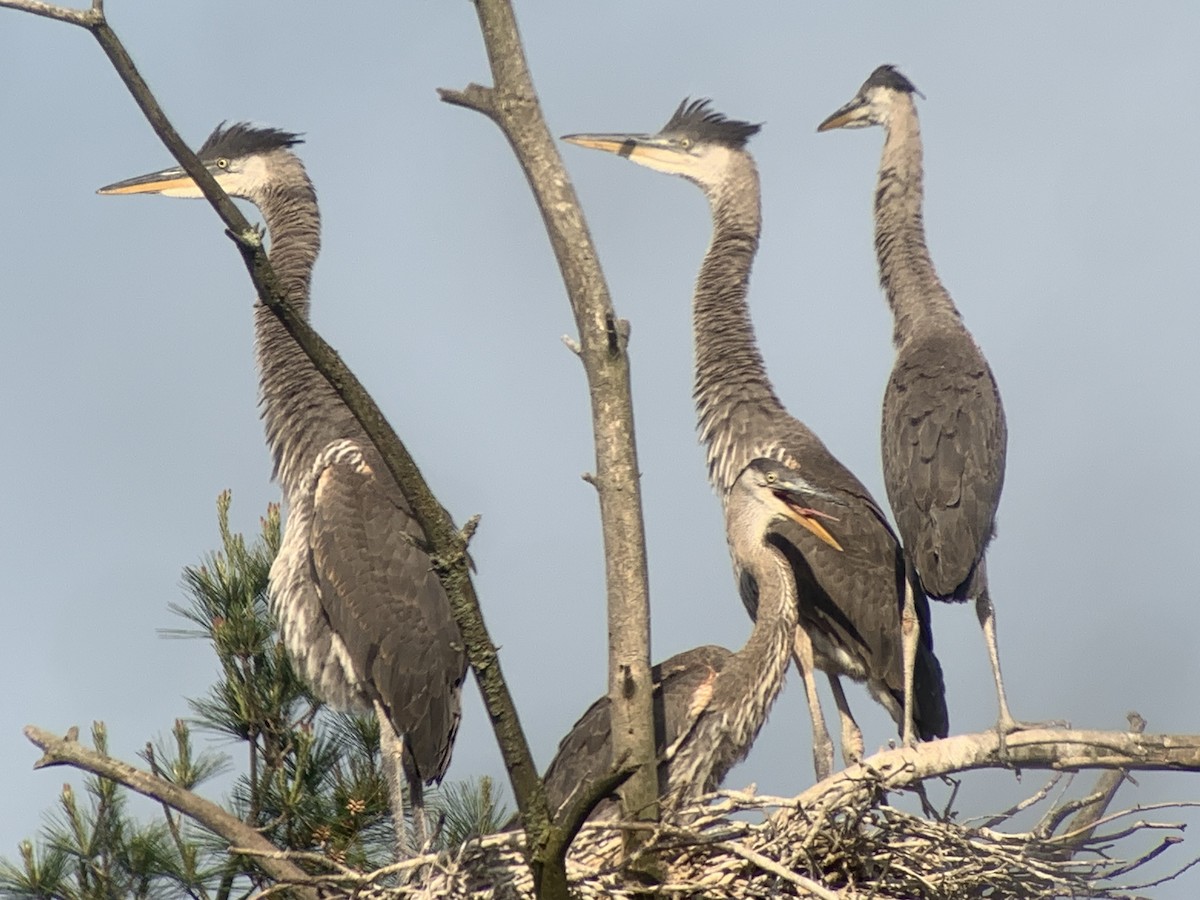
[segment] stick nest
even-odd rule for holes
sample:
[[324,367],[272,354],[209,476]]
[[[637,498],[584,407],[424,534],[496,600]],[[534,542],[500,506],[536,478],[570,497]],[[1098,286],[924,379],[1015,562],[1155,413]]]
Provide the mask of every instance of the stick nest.
[[[1124,884],[1123,878],[1181,840],[1182,825],[1132,818],[1144,809],[1131,809],[1101,819],[1086,829],[1054,834],[1078,800],[1050,811],[1032,831],[1007,833],[996,828],[1048,793],[1054,782],[1033,798],[1002,814],[972,823],[955,821],[949,812],[922,817],[888,805],[882,792],[860,792],[818,809],[802,808],[797,801],[736,792],[718,792],[654,829],[644,852],[654,855],[666,879],[649,889],[619,865],[621,834],[616,824],[589,824],[578,834],[568,858],[568,877],[579,900],[656,896],[740,900],[777,897],[951,900],[986,897],[990,900],[1048,897],[1134,898],[1138,891],[1174,877],[1194,862],[1157,881],[1139,885]],[[324,895],[382,900],[460,898],[508,900],[533,897],[533,881],[524,856],[524,834],[517,832],[486,836],[465,845],[455,854],[427,855],[365,875],[344,869],[316,877]],[[1151,847],[1129,856],[1119,852],[1149,843]]]

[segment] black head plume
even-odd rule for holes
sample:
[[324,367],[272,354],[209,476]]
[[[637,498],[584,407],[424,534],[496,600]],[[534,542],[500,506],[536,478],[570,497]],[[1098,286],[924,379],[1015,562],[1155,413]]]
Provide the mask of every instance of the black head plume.
[[202,159],[210,159],[216,157],[239,158],[278,149],[289,148],[304,141],[299,134],[268,127],[260,127],[243,122],[226,126],[224,122],[217,126],[196,153]]
[[761,125],[730,119],[711,108],[711,101],[707,99],[690,100],[685,98],[660,133],[666,135],[685,135],[697,142],[717,143],[735,149],[740,149],[745,146],[749,138],[760,131]]
[[864,89],[872,87],[884,87],[900,92],[924,96],[907,77],[900,73],[894,65],[886,64],[878,67],[869,77],[863,85]]

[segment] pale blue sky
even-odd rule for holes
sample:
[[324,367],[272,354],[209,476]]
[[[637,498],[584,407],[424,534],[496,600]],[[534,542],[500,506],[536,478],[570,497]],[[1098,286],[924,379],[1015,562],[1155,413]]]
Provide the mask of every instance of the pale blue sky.
[[[752,143],[764,189],[764,239],[749,295],[766,363],[784,401],[883,499],[878,457],[879,400],[891,361],[889,317],[876,282],[869,215],[882,132],[814,132],[880,62],[896,63],[928,97],[919,103],[926,146],[928,238],[936,266],[990,360],[1003,392],[1010,428],[1008,477],[990,566],[1011,703],[1018,717],[1065,717],[1082,727],[1120,727],[1132,707],[1157,731],[1197,732],[1197,590],[1187,568],[1200,538],[1200,389],[1197,385],[1198,121],[1189,104],[1200,77],[1200,5],[1184,2],[1116,6],[1080,3],[912,4],[525,3],[518,6],[532,70],[553,132],[656,130],[684,96],[708,96],[728,115],[767,123]],[[5,325],[0,331],[0,440],[8,473],[0,535],[3,572],[0,731],[0,853],[12,856],[70,772],[30,770],[37,754],[19,728],[108,722],[113,752],[129,760],[211,682],[215,664],[202,644],[161,640],[184,567],[216,545],[214,497],[232,487],[234,525],[253,532],[266,503],[277,498],[257,414],[250,317],[251,287],[215,216],[200,203],[94,196],[96,187],[170,162],[94,42],[80,30],[0,10],[0,233]],[[559,342],[574,326],[537,212],[506,142],[484,117],[438,103],[434,88],[490,80],[470,3],[312,4],[109,0],[108,14],[182,134],[198,144],[218,121],[247,119],[308,134],[301,151],[321,197],[326,236],[314,286],[314,321],[374,393],[454,516],[484,515],[474,547],[481,600],[539,762],[605,685],[603,586],[595,497],[579,476],[593,465],[584,382],[578,362]],[[749,630],[729,572],[718,504],[707,487],[691,409],[690,293],[709,233],[708,207],[695,187],[599,154],[563,146],[620,314],[629,318],[651,568],[655,659],[704,642],[738,647]],[[933,622],[956,733],[988,727],[996,709],[981,638],[971,609],[936,605]],[[752,755],[728,782],[791,795],[811,782],[807,713],[794,675]],[[503,773],[484,715],[472,689],[449,777]],[[969,812],[999,809],[1037,788],[1040,773],[1016,783],[1006,774],[968,779],[961,805]],[[1118,798],[1128,804],[1200,796],[1195,776],[1142,776]],[[892,737],[888,718],[856,687],[850,696],[872,748]],[[1154,892],[1155,897],[1195,897],[1200,874]]]

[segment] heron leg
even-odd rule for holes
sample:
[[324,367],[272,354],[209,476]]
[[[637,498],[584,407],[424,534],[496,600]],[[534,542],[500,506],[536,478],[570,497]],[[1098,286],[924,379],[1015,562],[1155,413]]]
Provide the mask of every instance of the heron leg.
[[828,680],[839,712],[841,727],[841,752],[844,765],[848,767],[861,762],[864,754],[864,744],[861,731],[854,718],[850,709],[839,677],[831,673],[827,673]]
[[904,598],[901,616],[901,626],[904,700],[902,713],[901,732],[904,746],[911,747],[916,744],[914,721],[914,677],[916,656],[920,639],[920,627],[916,612],[911,565],[906,562],[906,572]]
[[[379,701],[375,701],[375,711],[380,731],[381,766],[388,789],[390,805],[393,817],[395,834],[395,850],[399,860],[408,859],[415,855],[406,824],[403,786],[407,778],[403,765],[404,749],[403,740],[395,730],[390,718]],[[414,806],[414,822],[416,810]]]
[[976,598],[976,613],[983,631],[985,641],[989,655],[999,707],[998,729],[1002,735],[1019,730],[1020,726],[1012,716],[1010,712],[1002,679],[996,632],[994,608],[986,585]]
[[811,638],[802,626],[795,629],[794,656],[804,685],[813,729],[813,758],[816,777],[819,782],[827,777],[833,772],[833,750],[832,741],[827,729],[816,688],[814,676],[814,658]]
[[1026,722],[1015,719],[1010,712],[1002,679],[996,632],[994,609],[987,586],[985,573],[982,587],[976,597],[976,613],[982,628],[989,655],[999,706],[999,716],[997,724],[997,731],[999,739],[999,754],[1002,761],[1007,761],[1008,757],[1006,736],[1014,732],[1045,727],[1069,727],[1069,723],[1061,720],[1038,722]]
[[413,824],[414,842],[418,852],[424,852],[429,838],[428,826],[425,808],[423,786],[420,776],[406,768],[405,772],[409,794],[409,799]]

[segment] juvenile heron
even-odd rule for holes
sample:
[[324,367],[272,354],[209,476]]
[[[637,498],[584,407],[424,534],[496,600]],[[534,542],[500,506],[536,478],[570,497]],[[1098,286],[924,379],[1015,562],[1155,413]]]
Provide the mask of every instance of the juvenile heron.
[[[832,771],[832,747],[813,680],[814,666],[827,672],[842,717],[842,757],[848,764],[862,757],[862,739],[837,678],[843,674],[864,682],[899,724],[906,741],[944,736],[949,729],[940,667],[934,655],[925,596],[915,590],[904,609],[906,574],[899,543],[867,489],[837,460],[810,429],[787,412],[774,393],[756,344],[746,298],[750,269],[759,244],[761,218],[758,173],[745,144],[761,127],[724,117],[703,100],[682,103],[659,134],[580,134],[564,138],[581,146],[613,152],[656,171],[683,176],[699,186],[710,200],[715,230],[696,282],[693,303],[696,401],[701,439],[706,444],[709,478],[726,505],[735,479],[752,458],[765,457],[781,461],[821,492],[813,507],[833,517],[825,526],[845,552],[830,554],[813,532],[794,526],[780,528],[799,578],[799,619],[794,650],[812,715],[815,770],[820,779]],[[916,675],[914,703],[906,703],[901,628],[921,636],[912,648]],[[745,604],[752,617],[757,613],[752,603]]]
[[[829,520],[812,508],[812,502],[823,497],[794,470],[770,459],[755,459],[733,483],[725,507],[728,541],[740,568],[739,588],[747,606],[758,610],[753,629],[745,645],[736,654],[717,646],[698,647],[677,655],[653,669],[655,734],[660,761],[658,770],[660,794],[672,808],[716,789],[730,769],[747,755],[783,685],[798,619],[797,577],[789,539],[779,529],[796,525],[814,536],[820,553],[836,556],[840,549],[825,527]],[[551,811],[558,810],[578,788],[606,774],[613,764],[607,695],[594,703],[560,744],[558,752],[546,772],[545,783]],[[592,815],[603,818],[617,811],[616,799],[604,801]]]
[[[407,852],[398,768],[408,784],[418,839],[423,840],[423,785],[440,782],[448,767],[460,718],[460,698],[466,667],[464,650],[445,595],[423,547],[423,535],[404,498],[354,416],[266,306],[256,302],[254,312],[262,408],[268,442],[288,508],[281,549],[270,571],[270,594],[281,623],[285,645],[314,692],[335,708],[372,712],[379,718],[400,852]],[[320,247],[320,220],[314,187],[293,148],[301,139],[295,134],[241,123],[215,129],[196,154],[229,195],[251,201],[260,210],[271,240],[270,261],[294,310],[308,317],[310,275]],[[100,194],[154,193],[172,197],[200,198],[199,188],[181,168],[174,167],[105,186]]]
[[886,490],[904,544],[923,589],[934,599],[956,602],[974,599],[988,650],[999,704],[998,730],[1002,736],[1024,726],[1011,716],[1002,680],[993,608],[988,588],[985,553],[995,531],[995,519],[1004,479],[1007,432],[1001,399],[992,371],[936,272],[926,245],[923,221],[923,151],[912,83],[891,65],[877,67],[852,100],[822,122],[817,131],[881,125],[886,134],[875,195],[875,244],[882,284],[894,318],[895,362],[885,390],[882,419],[882,456]]

